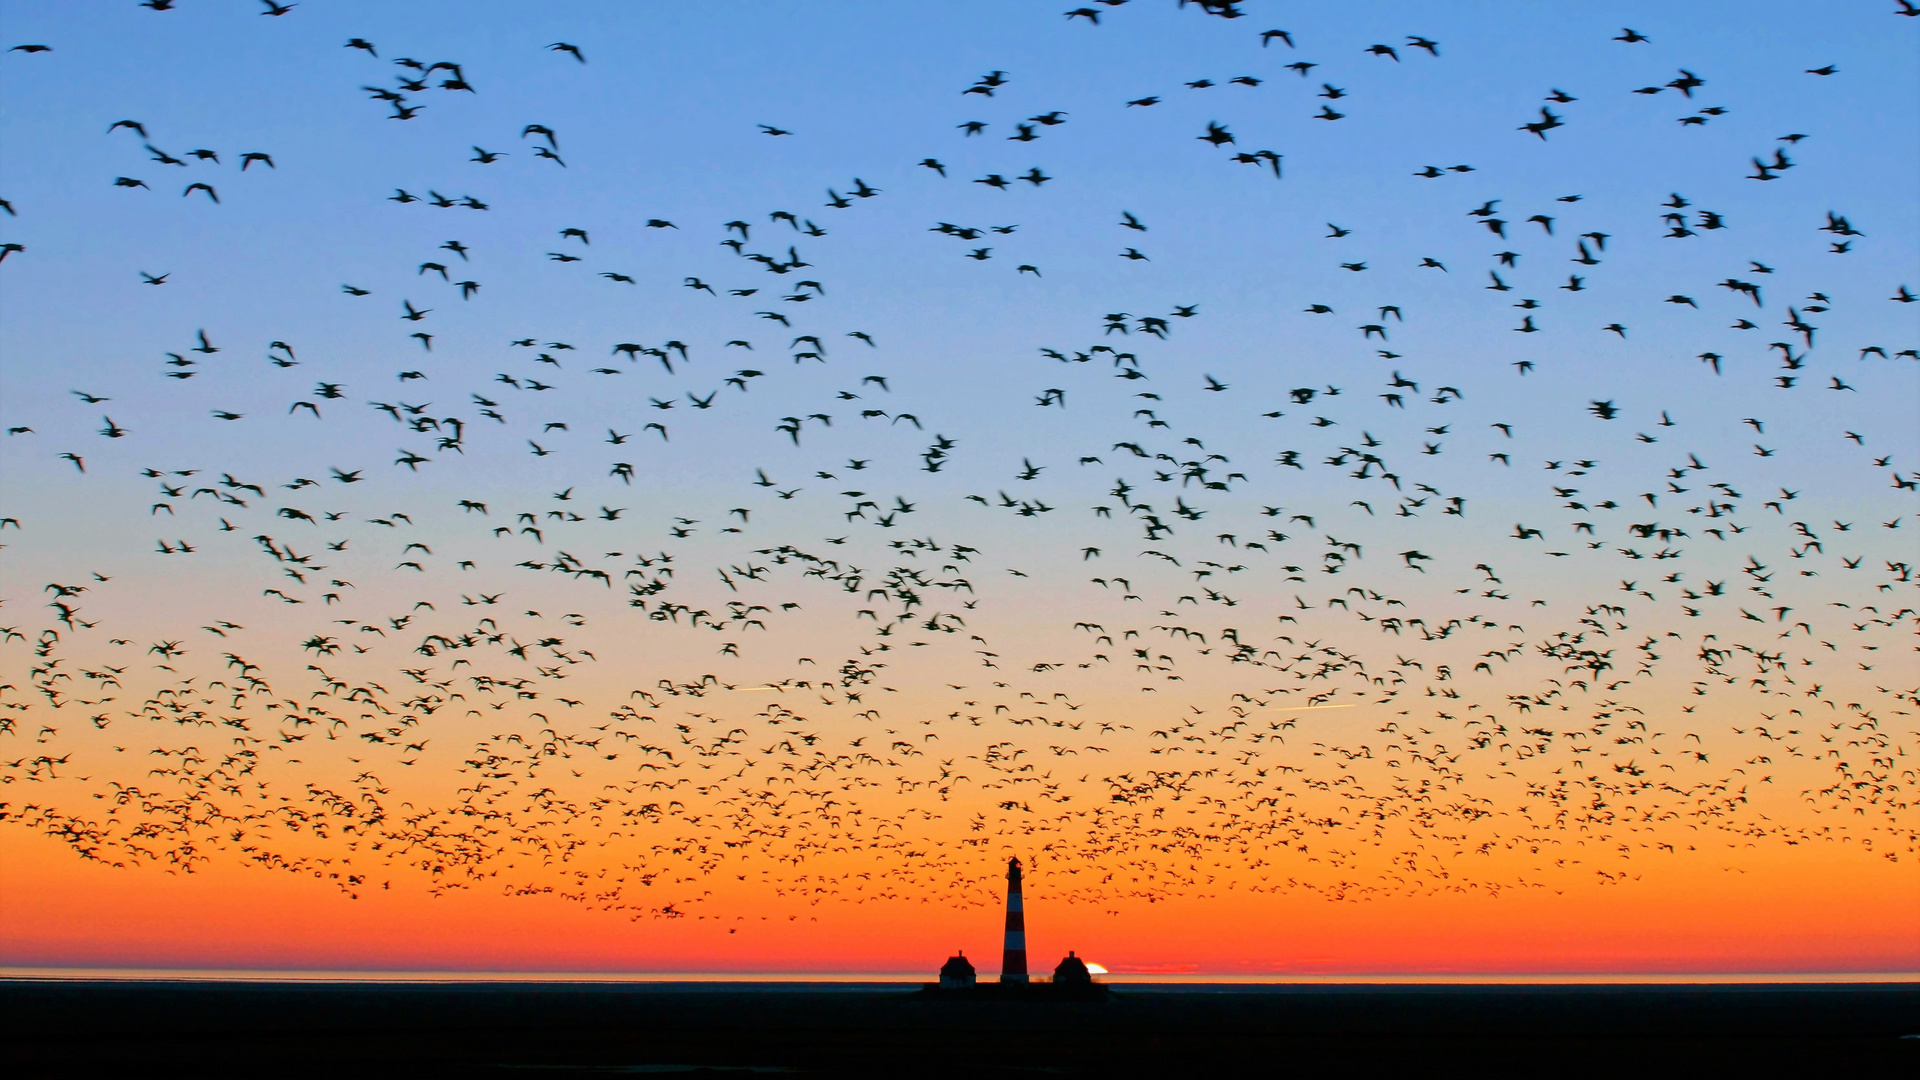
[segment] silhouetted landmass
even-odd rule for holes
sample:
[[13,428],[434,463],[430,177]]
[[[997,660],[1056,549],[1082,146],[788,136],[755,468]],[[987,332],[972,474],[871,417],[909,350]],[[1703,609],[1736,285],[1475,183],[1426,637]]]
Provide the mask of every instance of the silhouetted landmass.
[[1020,1074],[1214,1076],[1479,1072],[1554,1075],[1916,1075],[1920,1029],[1920,988],[1913,985],[1751,986],[1319,986],[1121,987],[1097,1001],[998,1000],[925,994],[912,986],[707,984],[601,985],[507,984],[465,985],[15,982],[0,983],[0,1027],[12,1076],[149,1075],[185,1070],[200,1076],[488,1075],[534,1077],[626,1072],[718,1074],[749,1069],[801,1075],[992,1076]]

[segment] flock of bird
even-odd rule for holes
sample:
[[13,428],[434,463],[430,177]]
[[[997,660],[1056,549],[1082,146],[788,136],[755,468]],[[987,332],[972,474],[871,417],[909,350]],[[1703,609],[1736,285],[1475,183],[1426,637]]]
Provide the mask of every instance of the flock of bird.
[[[1686,374],[1777,396],[1774,415],[1720,415],[1715,397],[1681,389],[1656,417],[1610,400],[1550,401],[1488,420],[1479,401],[1536,385],[1539,366],[1402,355],[1408,325],[1448,313],[1390,297],[1357,315],[1363,363],[1328,363],[1278,400],[1252,400],[1238,361],[1196,375],[1178,340],[1212,305],[1172,296],[1155,312],[1089,310],[1080,342],[1035,342],[1032,385],[1006,387],[992,447],[956,436],[949,379],[851,319],[834,217],[901,195],[850,175],[826,180],[817,208],[743,207],[731,221],[647,219],[644,228],[710,237],[714,262],[672,270],[672,288],[730,307],[703,330],[654,341],[576,340],[552,329],[499,343],[497,371],[448,361],[434,329],[487,300],[484,251],[452,238],[398,270],[418,291],[343,282],[340,318],[383,329],[410,360],[380,390],[338,374],[304,344],[223,341],[213,310],[193,338],[153,341],[157,370],[72,396],[98,441],[52,442],[53,414],[10,427],[10,487],[53,483],[132,538],[117,565],[30,581],[21,565],[61,567],[34,515],[7,509],[0,698],[0,822],[56,838],[85,860],[180,871],[232,859],[319,879],[353,896],[374,888],[485,889],[566,899],[633,917],[738,919],[753,906],[878,901],[993,904],[1005,856],[1028,860],[1031,892],[1117,912],[1133,901],[1306,890],[1333,899],[1625,882],[1666,858],[1737,862],[1752,848],[1839,843],[1895,862],[1916,856],[1914,599],[1912,436],[1849,418],[1864,381],[1913,401],[1915,347],[1849,338],[1848,313],[1917,297],[1897,280],[1875,295],[1774,288],[1784,255],[1729,261],[1725,279],[1637,285],[1647,302],[1735,319]],[[1697,240],[1734,226],[1677,192],[1636,222],[1585,219],[1578,194],[1502,195],[1478,189],[1457,208],[1462,233],[1510,246],[1478,267],[1423,260],[1458,311],[1499,312],[1521,335],[1545,331],[1558,296],[1600,287],[1621,244]],[[157,439],[115,405],[165,389],[269,381],[286,411],[175,411],[167,422],[307,441],[314,464],[285,476],[238,456],[143,466],[151,496],[129,506],[98,494],[106,450]],[[126,198],[203,197],[211,211],[295,168],[288,154],[178,147],[160,125],[116,117],[98,128],[126,145]],[[1043,166],[964,176],[940,159],[974,137],[1041,145],[1072,111],[1016,104],[1005,119],[930,122],[917,180],[1050,196]],[[480,95],[485,73],[352,38],[367,99],[413,131],[446,95]],[[117,609],[172,574],[250,582],[229,616],[148,639],[122,636]],[[1575,134],[1567,106],[1603,92],[1678,96],[1698,127],[1727,111],[1694,103],[1706,80],[1684,69],[1662,86],[1553,90],[1513,135],[1515,156]],[[588,289],[652,290],[655,276],[602,261],[609,224],[554,220],[541,257]],[[661,484],[712,430],[756,447],[765,463],[707,492]],[[1794,456],[1831,458],[1871,500],[1856,522],[1829,520],[1783,468]],[[1258,168],[1219,179],[1287,183],[1280,150],[1245,148],[1219,120],[1168,149]],[[914,240],[986,264],[1019,239],[1016,223],[931,220]],[[1261,62],[1336,46],[1281,29],[1241,31],[1239,3],[1192,0]],[[464,167],[531,158],[566,179],[563,133],[530,122],[514,146],[473,145]],[[1445,42],[1413,34],[1353,48],[1372,65],[1447,64]],[[413,184],[391,187],[392,213],[486,212],[487,200]],[[1063,462],[1041,431],[1072,400],[1103,432]],[[1114,207],[1117,257],[1150,263],[1155,222]],[[1018,78],[996,69],[955,93],[969,110],[1020,101]],[[1870,234],[1824,206],[1802,225],[1839,257]],[[385,418],[395,455],[324,432],[354,410]],[[1752,155],[1753,181],[1792,180],[1805,133]],[[1259,417],[1271,441],[1242,453],[1200,416]],[[533,58],[591,75],[593,44],[530,44]],[[1123,33],[1122,0],[1067,11],[1088,33]],[[1396,169],[1406,185],[1492,172],[1484,162]],[[1359,91],[1321,82],[1317,118],[1335,126]],[[1248,73],[1162,93],[1239,93],[1267,81]],[[33,274],[37,249],[6,242],[0,274]],[[1283,305],[1315,321],[1356,315],[1306,296]],[[1643,343],[1627,314],[1582,339]],[[585,386],[584,407],[556,417],[542,394]],[[1020,255],[1012,282],[1054,273],[1040,253]],[[13,63],[51,62],[59,43],[14,46]],[[271,366],[249,374],[213,358],[258,351]],[[1542,462],[1524,449],[1551,435],[1574,449]],[[1779,435],[1790,416],[1822,440],[1816,448]],[[1162,103],[1151,94],[1111,106],[1123,120]],[[1633,49],[1649,37],[1626,28],[1603,48]],[[771,395],[778,422],[746,426]],[[1330,258],[1328,280],[1369,269]],[[1277,77],[1318,81],[1302,58]],[[1753,445],[1727,461],[1729,428]],[[158,289],[174,275],[127,268]]]

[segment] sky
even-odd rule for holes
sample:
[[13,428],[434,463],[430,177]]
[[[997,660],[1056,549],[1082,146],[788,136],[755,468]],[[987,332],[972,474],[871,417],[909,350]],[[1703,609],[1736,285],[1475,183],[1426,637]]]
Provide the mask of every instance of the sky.
[[1821,14],[1787,3],[1366,5],[1091,3],[1097,22],[1048,4],[297,3],[0,3],[0,427],[0,966],[669,972],[929,972],[956,947],[993,971],[1005,859],[1023,859],[1034,964],[1070,948],[1116,972],[1209,974],[1920,971],[1914,635],[1919,145],[1913,19],[1875,1]]

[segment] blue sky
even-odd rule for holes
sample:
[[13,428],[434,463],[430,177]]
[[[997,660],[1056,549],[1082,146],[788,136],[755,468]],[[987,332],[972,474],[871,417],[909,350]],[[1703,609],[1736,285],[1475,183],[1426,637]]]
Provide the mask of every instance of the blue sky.
[[[518,8],[306,5],[284,18],[257,18],[243,4],[190,4],[175,12],[10,4],[9,38],[55,45],[53,53],[7,55],[8,419],[33,435],[6,440],[15,499],[61,508],[73,542],[91,548],[115,533],[104,525],[140,497],[74,506],[74,449],[95,462],[87,483],[139,487],[132,467],[240,459],[294,475],[365,467],[387,501],[421,489],[507,498],[574,483],[611,502],[628,487],[605,475],[629,444],[659,501],[633,514],[713,520],[737,504],[756,467],[809,495],[770,509],[825,527],[845,510],[809,475],[843,458],[960,528],[977,512],[959,497],[1017,486],[1062,501],[1098,496],[1115,470],[1116,431],[1139,432],[1139,409],[1206,436],[1253,484],[1214,498],[1243,530],[1259,505],[1315,503],[1319,513],[1366,517],[1336,480],[1271,466],[1280,448],[1308,460],[1352,441],[1352,427],[1421,457],[1423,481],[1502,505],[1499,522],[1421,542],[1474,545],[1544,493],[1485,455],[1660,470],[1670,444],[1635,442],[1664,409],[1684,425],[1689,449],[1732,469],[1783,466],[1841,506],[1858,505],[1882,483],[1832,430],[1876,426],[1875,438],[1909,438],[1902,425],[1911,366],[1851,358],[1867,345],[1891,347],[1912,329],[1905,307],[1884,298],[1917,274],[1900,236],[1913,234],[1914,124],[1906,21],[1864,11],[1807,26],[1790,8],[1624,8],[1547,19],[1513,5],[1473,5],[1447,16],[1445,32],[1392,5],[1320,19],[1252,10],[1247,21],[1166,4],[1108,10],[1098,28],[1031,6],[764,5],[748,13],[666,6]],[[1750,259],[1777,271],[1763,279],[1770,324],[1787,303],[1819,291],[1844,325],[1825,331],[1810,374],[1790,393],[1773,386],[1773,327],[1725,328],[1753,312],[1716,281],[1748,273]],[[511,429],[481,422],[464,459],[395,471],[385,445],[406,441],[369,402],[430,402],[436,414],[476,392],[506,403]],[[416,93],[417,119],[397,123],[359,87],[392,83],[400,56],[456,60],[479,92]],[[750,249],[802,251],[826,293],[804,305],[767,300],[800,275],[769,276],[718,245],[723,221],[754,223]],[[649,360],[616,378],[582,372],[614,343],[684,340],[693,359],[670,375]],[[1028,534],[1003,555],[1073,561],[1083,519],[1017,522]],[[1138,355],[1148,380],[1110,379],[1042,356],[1114,344]],[[1104,314],[1198,309],[1170,338],[1101,333]],[[1285,179],[1242,165],[1194,137],[1216,120],[1236,133],[1236,148],[1284,153]],[[1397,374],[1424,386],[1455,385],[1465,399],[1401,412],[1376,397]],[[1675,191],[1729,227],[1678,240],[1662,237]],[[1795,442],[1790,462],[1749,462],[1748,416]],[[149,162],[139,138],[108,124],[139,119],[164,151],[222,154],[183,168]],[[204,327],[222,353],[206,354],[197,379],[160,378],[165,353],[188,354]],[[480,196],[490,208],[440,209],[386,198],[403,189]],[[1557,89],[1566,123],[1545,141],[1516,130]],[[778,354],[789,338],[811,331],[828,344],[829,363],[796,365]],[[839,414],[796,449],[775,429],[782,415]],[[1785,148],[1797,164],[1773,183],[1747,180],[1752,157]],[[574,343],[559,369],[531,364],[515,338]],[[1829,209],[1867,233],[1846,256],[1818,228]],[[1634,93],[1687,69],[1706,82],[1688,98]],[[1440,39],[1440,57],[1403,46],[1397,61],[1364,51],[1417,33]],[[959,442],[937,477],[914,456],[939,432]],[[533,156],[528,123],[555,129],[566,167]],[[1604,266],[1573,264],[1576,235],[1608,233]],[[928,231],[937,222],[1019,227],[966,242]],[[417,264],[443,262],[482,286],[474,301]],[[1865,392],[1846,395],[1843,414],[1819,388],[1828,366]],[[495,373],[560,375],[539,395],[491,381]],[[883,191],[844,210],[823,205],[858,178]],[[971,181],[1040,167],[1044,188],[1016,181],[1004,192]],[[860,422],[855,407],[911,412],[925,426]],[[1010,142],[1025,117],[1061,110],[1039,140]],[[831,234],[806,238],[766,216],[793,211]],[[1342,386],[1347,396],[1295,406],[1294,387]],[[595,434],[666,422],[616,451]],[[1505,239],[1465,211],[1499,199]],[[722,383],[743,366],[768,372],[747,395]],[[961,92],[990,70],[1009,80],[991,97]],[[298,350],[299,367],[271,367],[268,341]],[[720,409],[696,412],[682,395],[722,390]],[[176,189],[207,179],[222,193],[219,206]],[[249,150],[270,152],[278,168],[235,168]],[[283,411],[306,399],[325,407],[324,423]],[[1411,175],[1426,165],[1473,165],[1433,180]],[[1703,106],[1726,109],[1700,126],[1675,121]],[[552,40],[581,45],[590,63],[549,50]],[[1621,418],[1597,420],[1589,402],[1617,402]],[[109,408],[79,402],[71,390],[116,397]],[[101,440],[103,415],[135,433]],[[313,399],[318,382],[344,386],[344,398]],[[413,324],[397,317],[406,303],[433,310]],[[1360,324],[1383,324],[1391,359]],[[1294,36],[1260,45],[1267,22]],[[792,333],[755,313],[784,310]],[[1031,404],[1063,388],[1067,407]]]

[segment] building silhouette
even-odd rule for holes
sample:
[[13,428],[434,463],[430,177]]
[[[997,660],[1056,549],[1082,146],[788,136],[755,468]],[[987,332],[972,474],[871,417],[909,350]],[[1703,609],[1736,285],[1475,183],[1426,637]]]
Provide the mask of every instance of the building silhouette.
[[1070,949],[1069,955],[1056,966],[1053,976],[1053,984],[1057,986],[1073,986],[1086,987],[1092,985],[1091,973],[1084,962]]
[[963,952],[957,952],[955,956],[948,959],[940,969],[938,985],[940,989],[947,990],[970,988],[976,985],[976,972],[971,962],[966,959]]

